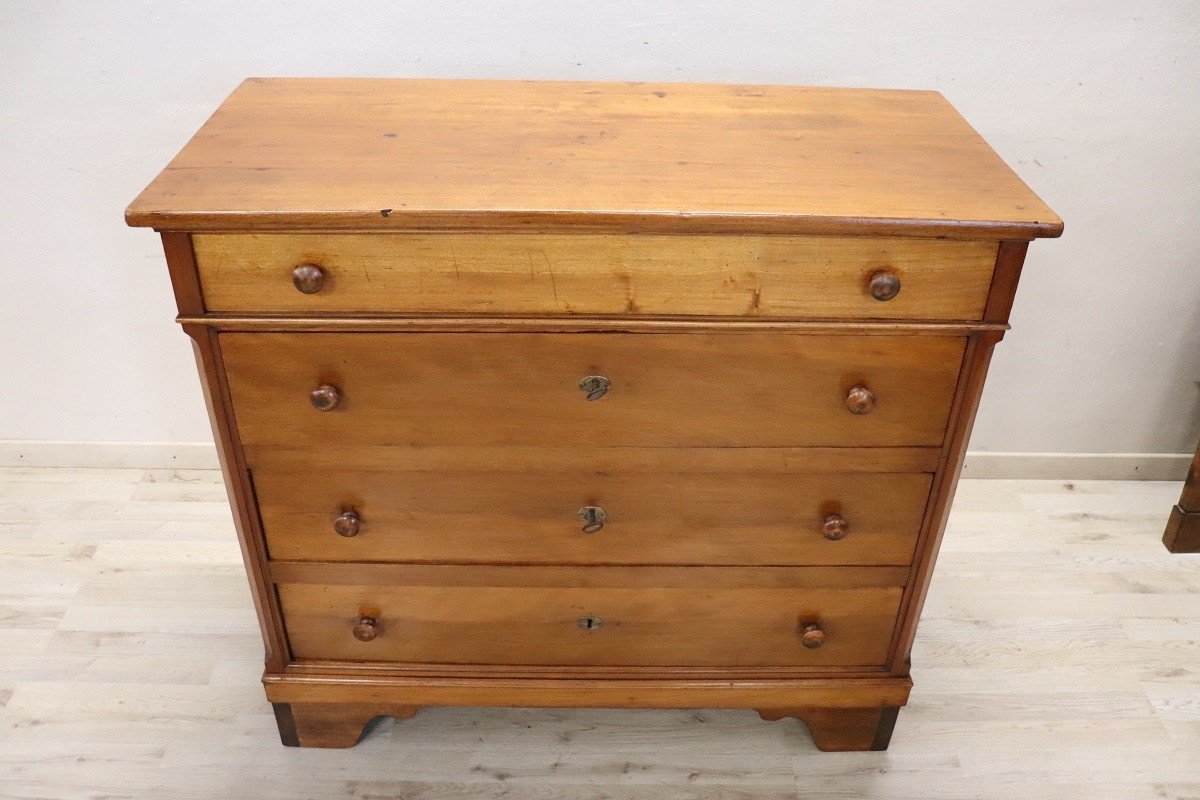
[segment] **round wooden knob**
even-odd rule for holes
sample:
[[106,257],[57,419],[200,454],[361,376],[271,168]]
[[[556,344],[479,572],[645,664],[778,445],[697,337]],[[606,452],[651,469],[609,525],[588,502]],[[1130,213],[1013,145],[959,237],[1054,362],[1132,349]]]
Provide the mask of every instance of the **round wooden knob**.
[[334,520],[333,526],[336,533],[340,536],[347,538],[357,536],[361,530],[361,517],[355,509],[351,508],[341,512]]
[[377,636],[379,632],[379,626],[377,620],[371,617],[362,616],[352,631],[354,637],[361,642],[368,642],[374,640]]
[[901,284],[899,277],[892,273],[884,271],[877,271],[870,277],[869,288],[870,294],[878,301],[888,301],[894,298],[900,290]]
[[296,289],[305,294],[316,294],[325,286],[326,273],[322,268],[313,264],[303,264],[292,270],[292,278]]
[[876,399],[873,393],[868,389],[861,385],[857,385],[848,392],[846,399],[846,406],[849,411],[856,415],[864,415],[872,412],[876,406]]
[[822,531],[823,535],[827,540],[834,541],[838,541],[845,538],[849,532],[849,526],[845,519],[839,514],[835,513],[826,516],[822,525]]
[[330,411],[336,409],[340,401],[340,393],[336,386],[328,384],[324,384],[311,391],[310,397],[311,403],[315,409],[321,411]]
[[805,648],[812,649],[820,648],[824,643],[827,636],[818,623],[808,623],[803,626],[801,637],[802,643]]

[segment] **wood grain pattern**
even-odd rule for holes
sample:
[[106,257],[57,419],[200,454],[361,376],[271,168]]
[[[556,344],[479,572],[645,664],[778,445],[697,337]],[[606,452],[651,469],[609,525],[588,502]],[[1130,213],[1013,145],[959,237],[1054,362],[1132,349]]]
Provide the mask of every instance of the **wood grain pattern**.
[[[194,339],[268,656],[264,679],[285,744],[349,747],[376,713],[406,718],[418,707],[443,704],[746,707],[806,721],[820,749],[884,748],[910,687],[908,661],[992,347],[1004,333],[1029,239],[1060,234],[1062,225],[937,93],[761,87],[506,82],[254,79],[243,84],[127,212],[128,222],[161,228],[181,321]],[[1025,580],[1011,597],[982,596],[989,618],[1006,617],[1039,588]],[[1020,628],[1006,642],[1038,635]]]
[[[812,337],[770,333],[758,335],[664,335],[633,337],[611,334],[479,334],[467,337],[450,334],[220,334],[241,437],[245,444],[350,448],[366,445],[509,444],[631,446],[923,446],[941,444],[965,340],[929,337]],[[867,385],[878,399],[878,408],[869,415],[851,415],[845,408],[846,393],[857,384]],[[307,396],[313,387],[328,383],[338,387],[343,397],[336,412],[313,412]],[[608,375],[614,386],[607,396],[588,403],[577,383],[591,374]]]
[[193,340],[193,349],[206,406],[214,436],[218,444],[217,451],[225,481],[228,500],[232,509],[247,576],[251,587],[265,648],[266,670],[279,670],[289,659],[277,598],[266,578],[267,556],[249,476],[230,416],[230,404],[217,334],[203,327],[190,330]]
[[394,471],[401,475],[406,472],[491,471],[500,473],[567,472],[578,471],[582,464],[597,472],[618,472],[624,470],[646,473],[660,471],[687,474],[733,473],[770,474],[825,473],[894,473],[933,472],[937,467],[942,449],[934,447],[887,447],[853,448],[844,447],[798,448],[784,447],[756,448],[692,447],[681,453],[675,448],[648,447],[528,446],[464,445],[440,446],[359,446],[350,451],[326,452],[304,447],[246,446],[245,455],[255,472],[266,470],[285,471]]
[[[482,563],[830,565],[835,564],[907,564],[911,560],[930,485],[929,474],[682,472],[670,470],[598,470],[588,465],[585,451],[582,462],[568,469],[525,471],[459,470],[440,472],[390,471],[280,472],[258,469],[253,479],[271,558],[287,560]],[[577,511],[584,506],[599,506],[608,514],[602,530],[583,534]],[[831,513],[840,513],[849,528],[846,537],[832,542],[822,535],[823,520]],[[361,516],[356,535],[347,538],[334,532],[334,520],[347,508]],[[678,461],[692,457],[671,450]]]
[[444,676],[436,680],[388,674],[387,670],[369,670],[370,664],[352,668],[342,664],[340,671],[318,670],[307,664],[296,664],[285,674],[265,676],[262,681],[271,702],[304,703],[368,703],[378,708],[453,705],[470,706],[628,708],[748,709],[761,707],[763,702],[811,704],[804,706],[841,709],[905,704],[913,684],[907,677],[872,675],[853,678],[805,677],[765,679],[632,677],[582,680],[519,678],[506,679]]
[[988,294],[987,306],[984,312],[984,319],[989,322],[1007,323],[1013,305],[1020,276],[1030,243],[1022,241],[1002,241],[999,246],[994,269],[992,273],[992,285]]
[[[202,234],[195,236],[197,260],[208,309],[226,313],[475,313],[691,315],[873,319],[980,320],[996,256],[996,242],[787,236],[698,236],[563,234],[295,234]],[[902,280],[902,290],[884,303],[871,296],[870,279],[883,270]],[[293,270],[318,265],[323,273],[322,289],[308,294],[297,290]]]
[[[517,587],[356,586],[284,583],[278,587],[291,648],[296,659],[363,661],[503,664],[697,666],[877,665],[884,661],[901,594],[900,587],[871,589],[745,588],[736,589]],[[380,632],[374,640],[363,643],[350,634],[354,623],[364,613],[378,620]],[[826,632],[827,640],[819,649],[806,649],[799,636],[804,623],[817,621]],[[596,629],[584,629],[580,620],[593,620]]]
[[167,232],[162,234],[161,239],[178,311],[180,316],[203,315],[206,311],[195,258],[194,239],[189,233]]
[[1062,221],[1037,198],[937,92],[800,87],[355,79],[254,79],[244,82],[126,212],[128,223],[172,230],[495,228],[585,228],[610,230],[872,234],[1026,239],[1060,234]]
[[552,333],[617,332],[641,334],[652,333],[725,333],[778,331],[796,334],[876,336],[925,336],[964,337],[979,331],[1006,331],[1010,327],[1005,323],[971,322],[948,322],[848,321],[729,317],[604,316],[600,315],[539,317],[525,315],[381,316],[354,316],[332,315],[323,317],[266,315],[239,316],[210,314],[201,317],[186,316],[176,319],[182,324],[202,324],[220,332],[354,332]]
[[807,566],[800,567],[692,566],[618,566],[562,565],[479,566],[443,564],[421,565],[374,563],[311,562],[271,561],[268,566],[273,582],[352,586],[371,585],[387,586],[406,585],[458,588],[478,587],[549,588],[662,588],[698,590],[713,588],[741,589],[750,586],[775,589],[799,587],[827,589],[884,588],[906,585],[909,567]]
[[417,709],[410,706],[395,706],[383,708],[379,706],[349,703],[300,703],[296,704],[277,703],[273,705],[283,744],[291,746],[344,749],[356,745],[365,732],[365,727],[373,718],[385,715],[397,719],[408,719],[415,715]]

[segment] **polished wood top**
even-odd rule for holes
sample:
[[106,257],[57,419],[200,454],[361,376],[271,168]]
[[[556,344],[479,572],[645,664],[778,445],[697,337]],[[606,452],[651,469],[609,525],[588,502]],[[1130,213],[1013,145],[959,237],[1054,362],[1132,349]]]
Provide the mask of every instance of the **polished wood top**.
[[582,229],[619,231],[874,234],[1026,239],[1061,234],[1062,222],[1004,163],[938,92],[765,86],[375,79],[250,79],[243,82],[126,212],[129,224],[171,230],[318,229]]

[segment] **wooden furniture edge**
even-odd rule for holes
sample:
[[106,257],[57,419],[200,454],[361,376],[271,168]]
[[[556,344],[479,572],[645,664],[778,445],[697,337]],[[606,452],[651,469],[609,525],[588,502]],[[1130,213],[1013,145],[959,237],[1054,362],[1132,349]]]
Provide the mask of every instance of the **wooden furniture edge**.
[[[192,336],[214,433],[220,444],[220,456],[264,638],[267,668],[263,678],[271,701],[289,705],[281,717],[281,731],[294,703],[319,703],[319,699],[287,698],[291,689],[275,691],[271,686],[340,686],[344,703],[362,710],[362,699],[383,690],[426,699],[398,705],[383,698],[377,702],[406,711],[422,705],[470,705],[476,703],[435,699],[470,696],[488,705],[573,705],[635,707],[695,707],[689,698],[706,698],[700,707],[761,707],[765,718],[817,716],[831,708],[862,709],[864,703],[847,701],[843,691],[850,686],[860,690],[870,678],[760,680],[750,681],[669,681],[629,678],[609,682],[592,678],[576,682],[588,689],[586,698],[573,686],[569,703],[550,701],[564,687],[562,679],[543,687],[544,679],[454,678],[366,679],[359,675],[347,682],[328,677],[301,679],[279,671],[290,661],[274,581],[275,567],[268,562],[253,499],[253,489],[240,446],[220,360],[217,333],[226,325],[243,325],[252,330],[283,322],[290,329],[328,320],[243,318],[223,321],[205,313],[189,233],[164,232],[163,242],[184,332]],[[464,319],[334,320],[354,326],[432,324],[432,329],[480,330],[479,325],[501,322],[501,330],[521,329],[520,325],[543,325],[549,330],[589,328],[625,330],[624,324],[634,321],[636,330],[695,328],[759,330],[766,326],[800,330],[870,330],[893,335],[899,332],[970,336],[934,489],[892,645],[891,681],[901,680],[904,698],[867,704],[867,708],[893,709],[878,716],[878,737],[891,732],[886,716],[905,703],[911,682],[907,677],[909,653],[974,418],[992,349],[1002,337],[1028,242],[1002,242],[982,323],[928,324],[865,322],[857,323],[784,320],[630,320]],[[830,682],[842,687],[843,694],[828,695]],[[620,700],[632,690],[637,698]]]
[[1029,241],[1002,241],[999,245],[988,297],[983,316],[983,321],[1006,326],[1006,329],[1023,265],[1029,245]]
[[774,708],[803,707],[854,708],[877,706],[904,706],[913,684],[907,676],[827,677],[740,680],[736,679],[641,678],[597,679],[486,677],[433,677],[365,676],[358,673],[315,677],[268,671],[262,678],[270,702],[301,703],[306,702],[388,704],[412,706],[600,707],[615,708]]
[[865,751],[884,751],[889,746],[900,708],[896,706],[852,708],[811,708],[759,709],[762,720],[771,721],[792,717],[800,720],[806,725],[817,749],[827,752]]
[[764,331],[879,336],[918,335],[965,336],[982,331],[1006,331],[1008,325],[983,321],[941,322],[901,322],[890,320],[824,320],[750,317],[674,318],[661,317],[547,316],[445,316],[395,315],[304,317],[267,315],[241,316],[209,314],[177,317],[177,322],[184,325],[205,325],[221,332],[469,332],[532,332],[563,333],[580,332],[663,333]]
[[266,575],[274,583],[295,583],[325,585],[401,586],[406,585],[495,587],[562,587],[693,588],[701,585],[707,588],[769,587],[856,588],[888,588],[904,586],[909,574],[909,566],[772,566],[554,565],[407,564],[403,563],[362,562],[268,561]]
[[[987,330],[974,333],[969,340],[952,409],[942,456],[935,478],[925,523],[919,538],[910,576],[902,602],[893,644],[891,663],[893,674],[907,674],[915,635],[962,468],[994,347],[1003,338],[1004,330]],[[985,315],[994,322],[1007,324],[1027,248],[1027,242],[1002,242],[999,248]]]
[[1178,504],[1171,509],[1163,538],[1163,544],[1169,552],[1177,554],[1200,553],[1200,511],[1187,511]]
[[193,246],[191,233],[163,232],[161,238],[170,278],[180,317],[204,315],[206,311]]
[[386,209],[387,215],[379,211],[245,213],[241,212],[172,212],[139,208],[137,200],[126,209],[125,220],[130,227],[150,227],[160,232],[262,232],[295,230],[359,232],[518,232],[539,233],[574,232],[634,234],[643,233],[686,234],[690,233],[870,236],[1027,241],[1062,236],[1062,220],[1046,222],[1008,222],[1001,220],[962,220],[929,218],[834,217],[766,214],[637,212],[627,213],[584,211],[553,212],[454,210],[449,211]]
[[762,719],[770,721],[793,716],[806,724],[818,749],[830,751],[886,749],[900,707],[907,702],[913,683],[906,677],[869,677],[705,680],[687,679],[577,679],[448,677],[365,677],[361,674],[314,677],[268,673],[262,679],[268,699],[272,704],[283,743],[290,746],[345,748],[357,744],[372,720],[382,715],[408,719],[424,706],[636,708],[717,708],[757,710]]
[[770,474],[852,473],[869,474],[910,473],[934,473],[943,449],[935,446],[853,448],[849,447],[682,447],[686,460],[671,457],[682,449],[638,446],[503,445],[382,445],[357,447],[352,455],[320,453],[304,447],[284,448],[243,444],[243,452],[253,471],[301,472],[314,468],[319,470],[427,472],[451,469],[520,472],[579,470],[581,452],[587,451],[590,467],[597,470],[666,471],[693,474],[748,470]]
[[215,332],[207,329],[184,329],[191,336],[211,425],[218,444],[218,456],[232,510],[241,550],[252,589],[252,596],[264,639],[266,662],[270,665],[285,663],[289,656],[276,593],[267,576],[265,540],[262,534],[249,474],[236,436],[230,401],[219,354],[219,346]]
[[579,679],[624,680],[633,679],[712,680],[721,681],[736,680],[891,677],[884,666],[807,666],[785,667],[778,666],[708,667],[703,666],[559,665],[411,663],[383,662],[355,662],[351,668],[343,661],[329,660],[325,661],[305,660],[287,664],[281,674],[320,680],[325,677],[368,676],[419,679],[466,678]]
[[1171,510],[1163,538],[1163,542],[1168,551],[1179,554],[1200,552],[1200,445],[1189,469],[1179,501]]
[[[183,325],[184,332],[191,337],[206,406],[217,447],[218,457],[227,490],[244,563],[252,589],[251,593],[263,638],[267,669],[280,668],[290,659],[276,593],[267,576],[266,549],[248,472],[237,434],[216,331],[205,326]],[[163,236],[164,249],[175,295],[181,309],[191,311],[201,296],[190,236],[182,238]]]

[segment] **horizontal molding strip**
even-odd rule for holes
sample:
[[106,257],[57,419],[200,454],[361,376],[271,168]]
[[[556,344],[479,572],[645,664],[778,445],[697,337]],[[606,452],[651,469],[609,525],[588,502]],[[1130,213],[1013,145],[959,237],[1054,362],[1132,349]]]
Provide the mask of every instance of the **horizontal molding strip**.
[[538,565],[414,564],[399,563],[271,561],[268,570],[270,579],[276,583],[397,587],[401,586],[559,588],[674,588],[700,590],[753,586],[757,588],[899,588],[905,585],[909,570],[907,566],[690,566],[635,565],[603,566],[570,564]]
[[783,318],[697,317],[678,318],[662,317],[592,316],[564,317],[480,316],[332,316],[310,317],[280,316],[244,316],[209,314],[200,316],[179,316],[176,321],[185,326],[208,326],[220,331],[282,331],[335,332],[339,331],[418,332],[504,332],[508,331],[553,332],[741,332],[786,331],[851,335],[886,335],[909,334],[963,336],[982,331],[1008,331],[1008,324],[977,321],[947,322],[915,322],[852,320],[800,320]]
[[160,232],[198,233],[297,232],[401,233],[406,232],[466,233],[514,232],[527,233],[587,232],[620,234],[809,235],[939,238],[970,240],[1029,240],[1062,236],[1062,222],[1005,222],[935,218],[820,216],[794,214],[712,213],[661,211],[625,212],[579,211],[537,212],[528,211],[414,210],[379,212],[187,212],[163,213],[129,208],[124,217],[131,227],[151,227]]
[[403,706],[452,705],[500,705],[534,707],[700,708],[859,707],[884,705],[901,706],[906,702],[913,683],[907,676],[888,676],[727,679],[721,680],[628,678],[607,680],[591,678],[582,681],[562,678],[366,676],[360,673],[330,674],[294,667],[283,674],[267,673],[262,678],[270,702],[392,703]]
[[883,666],[706,667],[702,666],[586,665],[464,664],[430,663],[361,662],[348,669],[345,662],[309,660],[287,664],[284,675],[320,679],[326,677],[337,679],[348,675],[376,679],[446,678],[485,679],[493,678],[570,679],[581,678],[605,680],[639,679],[680,680],[749,680],[767,678],[878,677],[887,672]]

